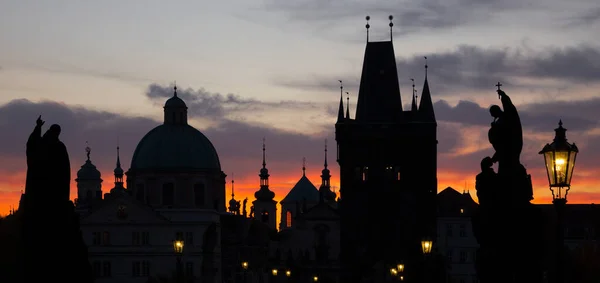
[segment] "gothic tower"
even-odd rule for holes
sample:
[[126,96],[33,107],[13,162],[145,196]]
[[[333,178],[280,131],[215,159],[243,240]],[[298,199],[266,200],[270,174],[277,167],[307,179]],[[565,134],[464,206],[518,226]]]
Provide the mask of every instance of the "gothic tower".
[[393,44],[391,40],[380,42],[367,42],[364,59],[355,116],[344,115],[344,105],[341,97],[336,128],[337,158],[340,168],[341,255],[343,270],[342,282],[357,282],[364,272],[370,272],[375,263],[383,261],[388,269],[400,262],[406,263],[405,275],[415,272],[411,278],[419,277],[418,272],[408,266],[417,266],[421,255],[421,240],[435,237],[435,202],[437,190],[437,152],[436,121],[426,73],[420,102],[418,109],[403,111]]
[[272,229],[276,229],[276,206],[277,202],[273,200],[275,193],[269,190],[269,176],[268,170],[266,167],[265,144],[263,139],[263,158],[262,167],[259,174],[260,180],[260,188],[255,194],[256,200],[253,201],[254,214],[254,218],[259,220],[268,225]]

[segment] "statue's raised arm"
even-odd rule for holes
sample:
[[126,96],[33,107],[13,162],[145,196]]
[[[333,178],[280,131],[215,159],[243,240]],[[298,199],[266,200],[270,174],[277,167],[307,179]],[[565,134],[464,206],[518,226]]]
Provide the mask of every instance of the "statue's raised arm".
[[502,173],[503,169],[513,169],[520,164],[520,155],[523,145],[523,138],[522,127],[518,111],[508,95],[500,89],[496,91],[500,97],[502,104],[502,110],[498,105],[493,105],[490,109],[490,114],[495,118],[489,133],[489,138],[496,152],[492,158],[494,162],[499,162],[499,173]]

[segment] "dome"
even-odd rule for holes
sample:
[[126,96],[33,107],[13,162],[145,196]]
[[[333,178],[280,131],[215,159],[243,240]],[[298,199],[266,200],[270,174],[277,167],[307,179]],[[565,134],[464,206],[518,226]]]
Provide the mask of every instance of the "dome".
[[92,164],[89,158],[77,173],[77,180],[97,180],[101,178],[101,172],[97,170],[96,166]]
[[[166,123],[153,129],[144,136],[135,149],[131,164],[131,170],[148,169],[216,169],[221,170],[220,162],[216,151],[214,147],[207,137],[195,128],[186,124],[168,124]],[[167,101],[167,105],[172,101],[176,102],[177,97],[173,97]]]
[[164,107],[177,108],[187,108],[186,104],[185,103],[182,99],[177,96],[173,96],[166,101]]

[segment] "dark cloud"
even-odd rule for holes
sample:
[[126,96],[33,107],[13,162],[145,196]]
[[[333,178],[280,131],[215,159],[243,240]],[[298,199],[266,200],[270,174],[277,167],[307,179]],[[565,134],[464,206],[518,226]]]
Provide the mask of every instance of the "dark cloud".
[[[418,87],[422,85],[425,61],[424,56],[428,57],[429,73],[429,80],[434,96],[455,95],[464,91],[480,91],[493,89],[496,82],[501,81],[505,88],[515,88],[544,90],[544,85],[540,84],[524,83],[522,79],[551,79],[575,84],[600,82],[600,46],[581,45],[562,48],[550,48],[539,50],[535,52],[527,51],[520,48],[485,48],[469,45],[461,45],[451,50],[430,54],[418,54],[411,57],[397,59],[398,75],[401,87],[408,87],[410,83],[409,79],[414,78],[421,82]],[[358,90],[360,79],[360,73],[354,74],[337,74],[333,76],[323,77],[306,80],[277,79],[275,83],[288,87],[296,88],[308,91],[332,91],[337,87],[336,83],[338,79],[343,78],[347,90]]]
[[526,8],[530,9],[531,5],[525,1],[511,1],[489,0],[484,1],[464,0],[437,1],[433,0],[411,1],[401,3],[390,1],[322,1],[314,0],[292,1],[267,1],[265,5],[267,10],[286,13],[291,20],[306,22],[340,21],[364,18],[368,13],[372,16],[383,15],[382,20],[387,20],[388,15],[394,15],[394,21],[396,25],[395,33],[411,33],[427,29],[446,29],[476,23],[489,22],[497,12],[521,10]]
[[[186,103],[188,107],[188,112],[191,117],[199,117],[217,120],[224,118],[228,114],[236,112],[257,111],[263,110],[268,108],[289,109],[314,109],[322,106],[312,102],[305,102],[288,100],[284,100],[276,102],[270,102],[244,98],[238,95],[232,94],[223,95],[219,93],[212,93],[202,88],[195,90],[190,88],[184,89],[178,88],[177,93]],[[164,86],[156,84],[151,84],[146,91],[146,96],[151,99],[156,103],[162,105],[167,97],[173,97],[173,86]]]
[[596,24],[600,21],[600,7],[597,7],[593,9],[589,9],[581,13],[576,15],[570,19],[569,19],[568,23],[565,27],[580,27],[584,26],[585,27],[590,26]]

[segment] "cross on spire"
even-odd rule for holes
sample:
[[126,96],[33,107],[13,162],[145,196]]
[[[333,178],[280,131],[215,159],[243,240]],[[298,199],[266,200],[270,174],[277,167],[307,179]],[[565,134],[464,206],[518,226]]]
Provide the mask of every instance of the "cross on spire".
[[427,78],[428,71],[427,56],[424,56],[425,62],[425,77]]
[[325,153],[324,166],[326,168],[328,167],[327,156],[327,139],[325,139],[324,152]]
[[265,143],[265,139],[263,136],[263,143],[262,147],[263,153],[263,160],[262,165],[264,169],[266,166],[266,152],[265,154],[266,148]]
[[234,198],[234,173],[232,173],[231,188],[231,194],[233,200]]
[[389,26],[390,28],[390,40],[393,40],[393,24],[392,19],[393,21],[393,15],[389,15],[388,19],[390,20]]
[[367,31],[367,43],[369,40],[369,33],[370,23],[369,25],[370,16],[367,15],[365,19],[366,19],[367,23],[365,26]]
[[177,90],[176,81],[174,81],[174,96],[177,97]]
[[303,157],[303,167],[302,165],[303,176],[305,176],[306,164],[306,159],[307,158]]
[[498,90],[502,90],[499,88],[503,85],[499,82],[494,86],[497,86]]

